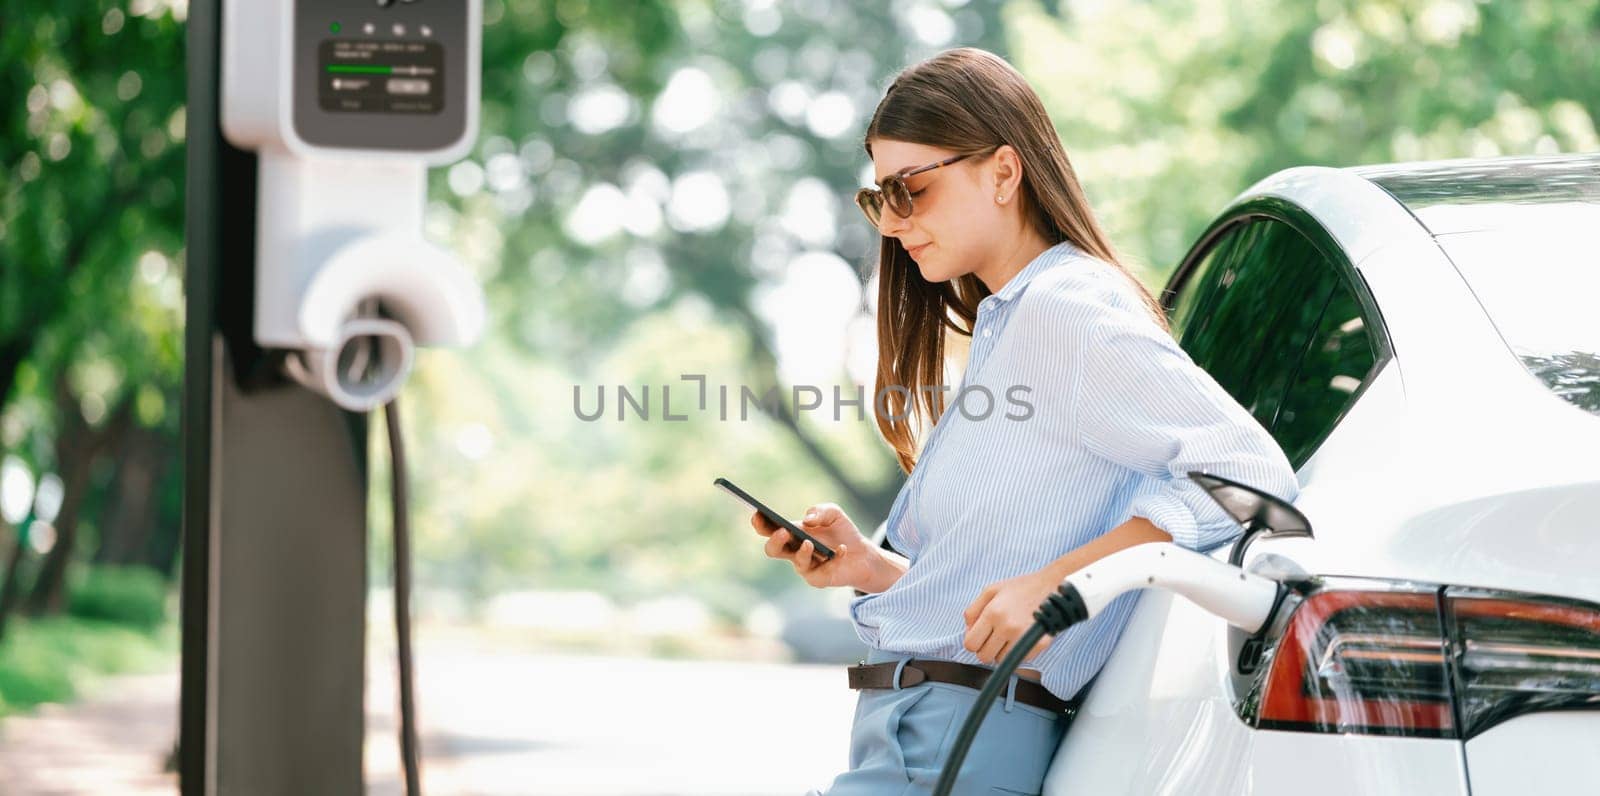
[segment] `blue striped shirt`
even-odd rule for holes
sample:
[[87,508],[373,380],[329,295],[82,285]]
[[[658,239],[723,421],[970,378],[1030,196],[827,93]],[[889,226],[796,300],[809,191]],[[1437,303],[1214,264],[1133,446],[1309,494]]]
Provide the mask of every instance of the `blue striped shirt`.
[[[1187,549],[1208,550],[1233,539],[1242,529],[1185,474],[1196,469],[1234,479],[1291,501],[1298,496],[1298,479],[1281,449],[1261,424],[1188,356],[1149,314],[1135,286],[1116,267],[1063,241],[1040,254],[998,291],[980,301],[966,369],[892,506],[887,522],[889,542],[911,561],[907,572],[886,591],[858,596],[849,605],[858,636],[869,646],[884,650],[979,664],[977,656],[963,647],[965,609],[992,583],[1037,570],[1135,516],[1146,517]],[[1115,599],[1099,616],[1056,637],[1043,653],[1022,665],[1039,670],[1047,690],[1068,699],[1104,664],[1137,602],[1137,590]]]

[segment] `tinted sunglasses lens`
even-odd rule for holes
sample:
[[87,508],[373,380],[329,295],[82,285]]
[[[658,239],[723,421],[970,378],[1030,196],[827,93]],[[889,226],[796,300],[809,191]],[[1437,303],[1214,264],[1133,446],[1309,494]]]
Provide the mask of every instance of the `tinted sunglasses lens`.
[[909,217],[912,213],[912,205],[909,192],[904,182],[894,175],[884,182],[883,194],[888,208],[903,218]]
[[856,202],[865,215],[873,226],[878,226],[881,216],[881,193],[871,189],[860,189],[856,195]]

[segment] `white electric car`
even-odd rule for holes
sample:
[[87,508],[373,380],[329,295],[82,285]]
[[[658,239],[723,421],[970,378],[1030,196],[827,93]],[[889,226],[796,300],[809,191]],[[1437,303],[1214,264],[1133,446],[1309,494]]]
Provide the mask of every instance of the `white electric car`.
[[1181,345],[1273,433],[1298,471],[1302,492],[1295,505],[1312,524],[1314,538],[1259,538],[1243,550],[1245,568],[1297,585],[1259,635],[1249,637],[1182,597],[1148,588],[1053,762],[1044,794],[1459,794],[1600,793],[1600,155],[1443,161],[1341,169],[1306,167],[1276,173],[1241,194],[1202,236],[1161,294]]

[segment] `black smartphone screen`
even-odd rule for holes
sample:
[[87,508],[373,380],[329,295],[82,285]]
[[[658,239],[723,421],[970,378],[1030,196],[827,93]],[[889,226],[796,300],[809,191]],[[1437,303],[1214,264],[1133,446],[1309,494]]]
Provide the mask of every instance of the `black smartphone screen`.
[[812,536],[806,533],[794,524],[766,506],[725,478],[718,477],[713,483],[752,509],[760,513],[771,522],[786,529],[796,540],[796,544],[808,540],[812,542],[815,554],[819,555],[826,559],[831,559],[834,555],[834,551]]

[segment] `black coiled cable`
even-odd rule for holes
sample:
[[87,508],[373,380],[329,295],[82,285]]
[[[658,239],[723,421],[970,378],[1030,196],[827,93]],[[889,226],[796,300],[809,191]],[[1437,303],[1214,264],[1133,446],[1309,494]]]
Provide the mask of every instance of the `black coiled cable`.
[[1027,654],[1044,635],[1057,635],[1088,617],[1087,608],[1076,587],[1069,583],[1063,583],[1056,591],[1047,597],[1033,615],[1036,621],[1013,646],[986,681],[965,721],[944,765],[934,790],[934,796],[948,796],[954,785],[969,748],[995,699]]

